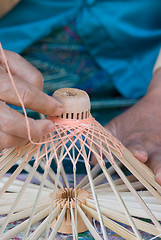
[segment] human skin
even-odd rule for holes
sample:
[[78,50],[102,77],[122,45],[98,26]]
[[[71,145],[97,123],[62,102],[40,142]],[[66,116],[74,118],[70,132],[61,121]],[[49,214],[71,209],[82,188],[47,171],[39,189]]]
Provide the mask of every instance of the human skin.
[[[119,116],[113,119],[110,123],[105,126],[108,131],[117,138],[130,150],[138,160],[147,164],[153,171],[156,177],[156,181],[161,185],[161,113],[160,109],[161,105],[161,96],[160,92],[161,86],[161,68],[160,70],[156,71],[150,84],[146,95],[132,107]],[[61,115],[63,111],[61,104],[59,103],[51,97],[43,93],[43,78],[40,72],[18,54],[8,51],[4,51],[7,58],[10,69],[18,90],[26,108],[28,108],[32,110],[43,114],[52,116]],[[24,144],[28,138],[26,123],[24,116],[15,110],[10,108],[7,104],[11,104],[21,106],[12,85],[7,72],[6,71],[6,67],[0,54],[0,133],[0,150],[10,147]],[[51,121],[46,119],[42,120],[36,120],[29,118],[30,130],[32,139],[38,138],[51,131],[54,127]],[[96,164],[96,159],[92,158],[91,164]]]
[[[54,116],[62,114],[62,105],[54,99],[43,92],[43,78],[40,72],[22,57],[16,53],[4,50],[12,76],[16,85],[18,91],[23,102],[25,107],[37,112],[41,113],[45,115],[49,115]],[[0,53],[0,150],[14,146],[23,144],[27,141],[28,137],[27,129],[24,115],[9,107],[7,104],[13,104],[11,105],[21,106],[6,69],[6,66],[3,59]],[[49,120],[45,119],[41,120],[35,120],[31,118],[28,118],[30,128],[31,138],[36,139],[50,132],[54,127],[53,123]]]
[[[161,186],[161,68],[155,72],[150,84],[146,95],[139,101],[133,106],[107,124],[105,127],[109,132],[122,142],[122,144],[128,148],[138,160],[147,164],[151,168],[155,175],[157,181]],[[90,164],[95,164],[97,160],[93,158]]]

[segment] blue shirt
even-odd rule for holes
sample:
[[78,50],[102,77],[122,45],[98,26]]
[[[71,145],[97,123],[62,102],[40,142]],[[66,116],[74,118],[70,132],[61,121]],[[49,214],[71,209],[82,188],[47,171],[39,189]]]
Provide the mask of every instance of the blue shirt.
[[152,70],[160,47],[161,39],[161,4],[160,0],[104,0],[33,0],[22,0],[13,10],[0,20],[0,39],[4,48],[10,50],[20,53],[35,41],[50,33],[54,29],[67,24],[74,19],[76,20],[76,29],[90,53],[98,64],[109,74],[116,87],[123,96],[130,98],[137,98],[143,96],[146,92],[147,88],[152,77]]

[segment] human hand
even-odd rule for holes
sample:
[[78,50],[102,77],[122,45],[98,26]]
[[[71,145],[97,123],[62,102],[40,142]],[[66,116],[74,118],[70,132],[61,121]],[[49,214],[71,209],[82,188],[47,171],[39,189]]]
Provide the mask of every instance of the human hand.
[[[22,57],[16,53],[4,50],[12,76],[16,85],[18,91],[23,102],[25,107],[34,111],[41,113],[45,115],[56,116],[62,114],[62,105],[53,98],[49,96],[43,92],[43,78],[40,72]],[[0,53],[0,117],[0,150],[14,146],[23,144],[27,141],[28,137],[26,122],[24,116],[15,110],[9,107],[7,104],[13,104],[11,105],[21,106],[8,74],[6,70],[6,66],[3,59]],[[32,139],[37,139],[51,131],[53,128],[53,123],[49,120],[45,119],[41,120],[35,120],[31,118],[28,118],[30,129]]]
[[[161,113],[160,109],[161,103],[161,93],[160,95],[161,83],[160,81],[161,77],[161,68],[155,74],[152,80],[147,93],[141,100],[128,110],[119,116],[113,119],[110,123],[105,126],[109,132],[122,142],[122,144],[126,146],[133,154],[138,160],[147,164],[151,168],[155,175],[157,181],[161,186]],[[94,158],[92,163],[93,165],[95,160]]]

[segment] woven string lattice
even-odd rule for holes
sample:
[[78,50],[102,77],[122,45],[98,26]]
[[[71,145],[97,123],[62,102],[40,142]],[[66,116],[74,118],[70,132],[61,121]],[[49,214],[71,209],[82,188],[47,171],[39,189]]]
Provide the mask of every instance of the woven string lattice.
[[[51,133],[36,141],[31,140],[29,131],[29,143],[21,147],[13,148],[4,150],[1,154],[0,161],[0,235],[0,239],[11,239],[19,233],[23,233],[22,239],[47,239],[51,240],[55,239],[58,232],[72,234],[73,239],[78,239],[78,233],[89,230],[95,239],[110,239],[107,233],[106,227],[126,239],[143,239],[142,231],[156,236],[161,234],[161,229],[160,225],[161,217],[161,187],[156,183],[154,175],[147,166],[137,161],[131,153],[115,138],[106,131],[91,115],[85,114],[85,119],[80,119],[50,118],[54,124],[54,129]],[[67,157],[72,162],[73,170],[73,178],[74,186],[70,186],[63,164]],[[87,174],[81,182],[77,183],[77,164],[80,159],[83,159]],[[93,154],[97,160],[98,164],[92,169],[90,165],[90,159]],[[97,230],[93,225],[92,219],[96,220],[100,223],[101,231],[100,235]],[[55,173],[50,165],[54,160],[58,168]],[[26,176],[25,182],[19,179],[23,171]],[[10,227],[14,221],[19,221],[18,225]],[[105,166],[104,157],[108,160],[109,166]],[[12,169],[12,173],[9,177],[6,173]],[[12,77],[8,68],[8,70],[12,81]],[[144,220],[149,218],[149,222]]]

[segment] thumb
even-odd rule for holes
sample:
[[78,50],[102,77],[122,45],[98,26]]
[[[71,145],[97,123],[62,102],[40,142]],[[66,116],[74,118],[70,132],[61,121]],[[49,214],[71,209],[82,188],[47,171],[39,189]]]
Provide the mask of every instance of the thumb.
[[130,142],[125,146],[133,153],[133,154],[140,162],[144,162],[145,163],[148,159],[148,154],[146,149],[143,143],[144,142],[142,142],[138,140],[134,140]]

